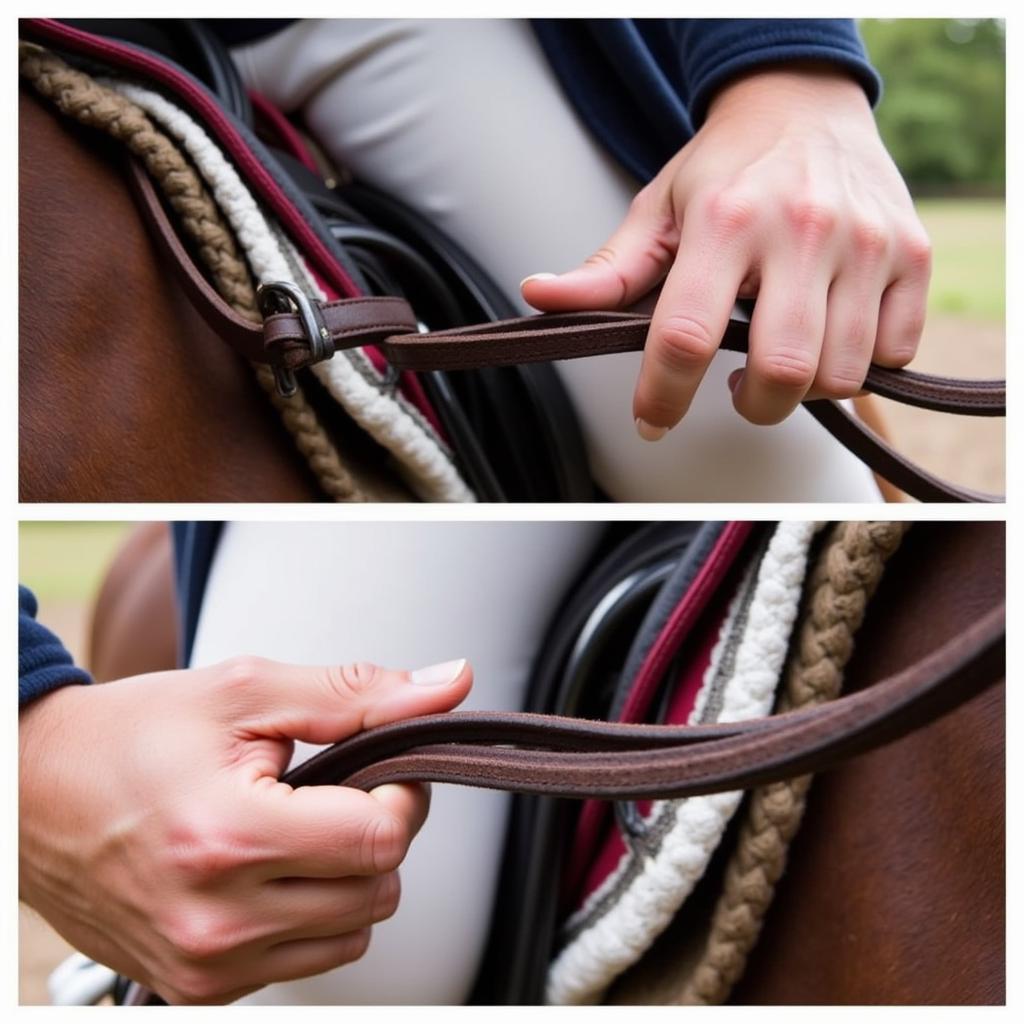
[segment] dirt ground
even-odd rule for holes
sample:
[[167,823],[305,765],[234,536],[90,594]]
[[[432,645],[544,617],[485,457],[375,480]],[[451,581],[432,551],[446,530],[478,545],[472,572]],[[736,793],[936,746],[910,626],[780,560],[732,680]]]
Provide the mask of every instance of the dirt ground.
[[[1005,472],[1005,437],[1003,420],[947,416],[879,401],[895,446],[928,468],[956,482],[982,490],[1003,492]],[[915,369],[965,377],[1001,377],[1005,374],[1004,333],[1001,325],[948,316],[930,320]],[[22,906],[20,914],[20,1003],[25,1004],[47,1004],[46,977],[56,964],[72,951],[35,913]],[[52,603],[42,608],[39,616],[60,634],[77,658],[84,658],[86,610],[80,603]]]
[[[1001,418],[968,417],[939,414],[883,400],[876,400],[881,408],[896,448],[930,470],[951,481],[984,491],[1000,493],[1005,492],[1005,421]],[[951,316],[930,318],[914,368],[920,371],[967,378],[1005,377],[1005,332],[1002,324]]]

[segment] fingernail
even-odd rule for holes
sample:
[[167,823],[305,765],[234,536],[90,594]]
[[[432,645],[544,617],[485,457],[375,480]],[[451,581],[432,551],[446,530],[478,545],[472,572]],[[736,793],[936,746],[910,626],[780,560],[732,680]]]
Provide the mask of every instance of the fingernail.
[[637,431],[640,437],[646,441],[653,442],[660,440],[668,432],[668,428],[654,426],[640,418],[636,418],[635,422]]
[[445,685],[453,682],[462,672],[466,664],[466,659],[461,659],[437,664],[415,670],[410,673],[410,680],[414,685],[427,686]]
[[526,277],[521,281],[520,286],[521,289],[527,282],[538,280],[551,280],[560,276],[553,273],[543,272],[533,274]]
[[730,373],[727,379],[727,385],[730,391],[731,392],[735,392],[743,373],[742,369],[737,369]]

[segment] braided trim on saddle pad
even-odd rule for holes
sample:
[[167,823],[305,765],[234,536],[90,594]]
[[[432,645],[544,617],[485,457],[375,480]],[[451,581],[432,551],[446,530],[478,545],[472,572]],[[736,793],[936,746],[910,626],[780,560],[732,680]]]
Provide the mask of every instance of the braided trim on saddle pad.
[[[718,1005],[727,1001],[759,937],[803,816],[813,776],[807,775],[753,789],[744,807],[739,835],[726,867],[724,888],[717,900],[696,960],[688,947],[669,959],[638,963],[609,993],[609,1002],[635,1004]],[[840,695],[845,667],[853,653],[855,638],[889,559],[895,554],[911,524],[906,522],[853,522],[840,522],[831,529],[810,573],[800,622],[786,668],[785,683],[776,711],[797,710],[835,699]]]
[[[154,91],[118,80],[96,81],[34,44],[19,42],[19,72],[42,95],[52,100],[62,113],[115,137],[141,160],[178,215],[183,229],[194,242],[219,294],[240,314],[257,323],[260,319],[248,263],[237,247],[232,227],[259,281],[292,279],[291,264],[304,270],[300,286],[311,298],[326,298],[296,252],[288,262],[280,241],[231,164],[196,121]],[[344,352],[312,369],[326,389],[358,426],[393,455],[396,467],[417,496],[428,501],[474,501],[474,496],[456,469],[452,455],[421,414],[389,388],[361,354]],[[371,483],[368,477],[357,483],[301,391],[286,399],[277,393],[269,366],[253,366],[258,379],[326,493],[337,501],[406,499],[381,478]],[[156,119],[182,143],[193,163],[188,161],[168,137],[156,128],[147,113]],[[202,173],[218,202],[214,202],[195,168]]]
[[[648,818],[646,840],[625,850],[617,865],[565,925],[565,944],[550,967],[544,1000],[557,1004],[597,1003],[615,978],[637,961],[667,927],[702,876],[744,795],[738,791],[654,803]],[[771,712],[804,585],[808,555],[817,525],[810,522],[783,522],[777,526],[761,557],[750,567],[730,605],[699,695],[687,724],[726,723],[761,717]]]

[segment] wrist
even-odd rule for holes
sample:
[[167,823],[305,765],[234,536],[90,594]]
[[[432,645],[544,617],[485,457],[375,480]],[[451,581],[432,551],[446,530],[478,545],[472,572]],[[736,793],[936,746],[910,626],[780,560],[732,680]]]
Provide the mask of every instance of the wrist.
[[49,887],[46,883],[50,866],[50,849],[53,844],[54,811],[62,801],[62,766],[75,761],[73,736],[70,731],[79,715],[74,711],[82,688],[69,685],[56,689],[35,699],[19,712],[19,899],[38,909],[39,898]]
[[40,760],[60,753],[67,745],[62,734],[73,715],[69,710],[81,694],[82,686],[69,684],[57,687],[33,699],[19,710],[19,764],[22,775]]
[[718,120],[739,114],[776,117],[805,116],[809,114],[846,115],[874,123],[870,103],[862,86],[852,74],[841,66],[824,61],[808,60],[775,65],[759,66],[725,84],[710,101],[706,121]]

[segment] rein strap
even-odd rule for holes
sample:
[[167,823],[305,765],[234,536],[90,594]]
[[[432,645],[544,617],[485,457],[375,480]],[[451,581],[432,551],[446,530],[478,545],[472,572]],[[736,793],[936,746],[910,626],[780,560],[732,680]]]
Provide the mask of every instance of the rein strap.
[[[273,312],[261,324],[241,317],[213,290],[182,244],[144,168],[131,159],[129,178],[147,223],[189,297],[208,325],[246,360],[270,365],[281,375],[291,374],[342,349],[376,345],[395,369],[419,371],[475,369],[578,358],[643,350],[650,324],[649,316],[627,312],[593,311],[535,315],[440,331],[419,333],[416,316],[406,300],[394,297],[363,297],[311,303],[317,326],[315,337],[301,310]],[[904,457],[836,401],[805,401],[804,406],[831,434],[872,469],[905,492],[922,501],[1001,502],[1004,497],[975,491],[945,482]],[[871,365],[863,389],[882,397],[933,411],[976,416],[1005,416],[1004,380],[963,380]],[[732,318],[721,343],[722,350],[747,352],[749,323]]]
[[748,788],[826,769],[925,726],[1005,676],[1005,605],[999,605],[927,656],[902,671],[856,693],[814,707],[736,723],[701,726],[634,725],[524,713],[448,713],[407,720],[372,729],[322,751],[281,778],[290,785],[339,784],[367,790],[391,782],[429,781],[568,798],[627,799],[668,799]]

